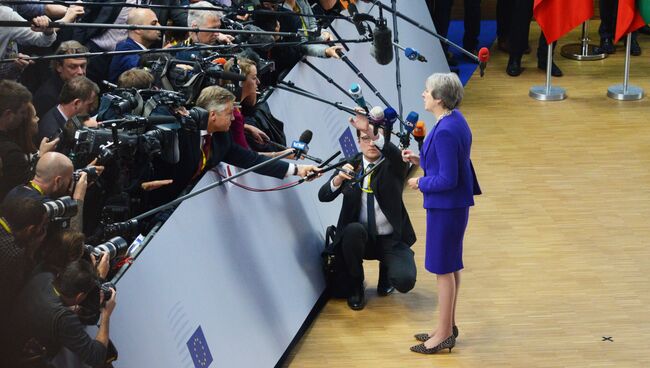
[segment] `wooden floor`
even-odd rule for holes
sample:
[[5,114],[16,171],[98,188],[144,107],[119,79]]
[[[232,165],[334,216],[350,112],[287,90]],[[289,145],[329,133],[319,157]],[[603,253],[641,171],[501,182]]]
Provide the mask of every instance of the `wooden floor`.
[[[411,335],[431,329],[437,317],[436,277],[423,269],[425,223],[421,197],[410,191],[404,195],[419,241],[414,245],[419,279],[413,291],[384,298],[376,297],[377,262],[366,262],[368,306],[358,313],[349,309],[344,300],[330,300],[285,364],[291,367],[650,367],[650,117],[650,98],[634,102],[619,102],[606,97],[607,86],[622,82],[625,49],[620,45],[618,53],[603,61],[575,62],[556,55],[557,62],[566,75],[553,81],[567,89],[569,98],[561,102],[540,102],[527,97],[530,86],[544,84],[544,73],[536,68],[534,54],[524,56],[525,72],[517,79],[505,75],[507,56],[495,49],[485,79],[473,78],[467,86],[461,109],[472,127],[474,140],[472,155],[484,193],[470,212],[470,220],[465,240],[464,268],[457,315],[460,336],[454,352],[425,357],[408,351],[415,342]],[[631,83],[650,91],[650,36],[639,36],[645,54],[632,59]],[[531,46],[536,47],[539,30],[535,25],[531,31]],[[576,32],[560,41],[560,46],[578,38]],[[596,31],[598,23],[594,21],[590,28]]]

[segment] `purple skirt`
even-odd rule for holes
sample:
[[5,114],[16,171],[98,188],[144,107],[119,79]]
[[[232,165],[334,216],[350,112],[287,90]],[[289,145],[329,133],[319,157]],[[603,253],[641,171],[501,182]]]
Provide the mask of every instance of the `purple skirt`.
[[444,274],[454,272],[463,268],[462,254],[464,233],[468,222],[469,206],[464,208],[446,209],[426,209],[427,213],[426,220],[426,243],[425,268],[430,272],[437,274]]

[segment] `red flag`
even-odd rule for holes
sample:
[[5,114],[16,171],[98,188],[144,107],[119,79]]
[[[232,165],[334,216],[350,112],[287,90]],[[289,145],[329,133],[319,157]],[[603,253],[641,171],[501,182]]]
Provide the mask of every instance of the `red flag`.
[[535,0],[533,11],[534,16],[541,28],[549,44],[557,40],[568,32],[593,16],[594,12],[593,0]]
[[635,4],[635,0],[619,0],[616,27],[615,43],[617,42],[624,36],[640,28],[646,24],[642,17]]

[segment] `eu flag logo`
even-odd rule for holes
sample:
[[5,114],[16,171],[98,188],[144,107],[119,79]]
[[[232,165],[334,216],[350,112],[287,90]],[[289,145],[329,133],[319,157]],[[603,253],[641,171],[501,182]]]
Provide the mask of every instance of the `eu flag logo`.
[[203,332],[201,326],[199,326],[190,338],[187,343],[188,348],[194,364],[195,368],[207,368],[211,364],[213,360]]
[[341,146],[341,150],[346,158],[350,158],[356,155],[358,151],[351,129],[348,127],[339,139],[339,142]]

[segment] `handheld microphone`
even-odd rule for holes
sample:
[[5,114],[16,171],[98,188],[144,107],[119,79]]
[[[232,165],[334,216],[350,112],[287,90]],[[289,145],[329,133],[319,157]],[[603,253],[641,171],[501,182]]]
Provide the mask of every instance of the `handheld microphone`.
[[392,128],[394,123],[397,121],[398,117],[397,113],[395,109],[391,107],[387,107],[384,111],[384,120],[385,126],[388,131],[388,132],[392,132]]
[[416,123],[415,129],[413,131],[413,136],[416,141],[418,144],[418,150],[420,150],[421,151],[424,138],[426,134],[426,130],[425,123],[421,120]]
[[308,145],[312,139],[313,135],[312,130],[305,130],[300,136],[298,141],[293,141],[291,149],[294,149],[296,159],[298,159],[306,153],[309,149]]
[[[303,153],[301,156],[307,159],[315,162],[321,164],[323,164],[323,160],[319,158]],[[280,149],[285,150],[289,148],[287,147],[271,140],[267,141],[264,141]],[[296,148],[292,146],[292,150]]]
[[416,60],[422,62],[428,62],[426,58],[422,55],[419,52],[419,51],[413,48],[408,47],[404,49],[404,50],[406,57],[410,60]]
[[353,83],[348,91],[349,93],[357,104],[358,106],[363,108],[366,112],[367,114],[369,111],[367,105],[362,93],[360,85],[357,83]]
[[411,111],[403,123],[404,129],[404,134],[400,138],[400,143],[403,148],[407,148],[410,144],[410,136],[414,129],[416,124],[419,119],[419,114],[413,111]]
[[392,32],[387,26],[385,20],[380,19],[375,28],[373,34],[373,47],[371,50],[371,56],[374,57],[378,64],[382,65],[386,65],[391,63],[393,59]]
[[490,50],[485,47],[484,47],[479,50],[478,54],[479,64],[480,73],[480,77],[483,77],[484,75],[485,70],[490,57],[490,52],[488,51]]
[[380,106],[374,106],[370,111],[368,116],[369,118],[370,123],[372,123],[374,128],[373,132],[375,136],[378,134],[378,130],[380,126],[384,126],[385,124],[384,111]]

